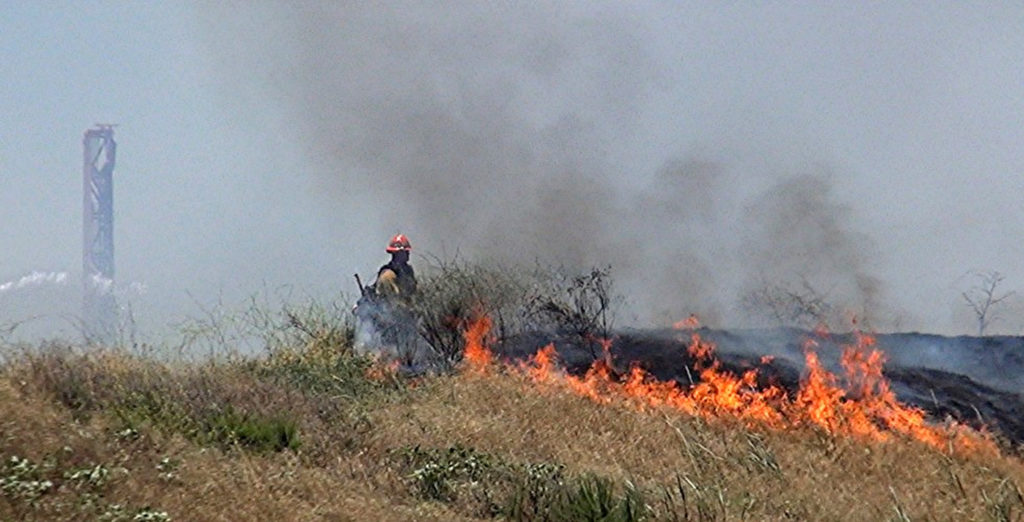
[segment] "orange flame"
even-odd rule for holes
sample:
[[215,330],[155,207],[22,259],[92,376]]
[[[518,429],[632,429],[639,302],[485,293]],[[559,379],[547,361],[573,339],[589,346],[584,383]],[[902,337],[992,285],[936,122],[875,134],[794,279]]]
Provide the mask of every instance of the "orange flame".
[[367,378],[375,381],[382,382],[392,380],[396,378],[398,374],[400,366],[400,362],[396,360],[385,362],[381,360],[377,360],[365,369],[365,374]]
[[[795,395],[790,398],[784,389],[775,385],[758,386],[758,369],[751,369],[738,376],[721,368],[721,363],[714,356],[714,346],[693,332],[687,350],[700,374],[700,381],[684,387],[675,381],[660,381],[636,365],[620,376],[611,365],[610,341],[602,343],[606,355],[594,361],[582,377],[568,374],[559,367],[555,347],[550,344],[516,367],[517,372],[536,384],[563,387],[578,395],[600,403],[609,403],[617,398],[629,400],[638,407],[668,407],[693,415],[708,417],[733,417],[752,425],[758,424],[780,429],[805,425],[815,426],[833,435],[849,435],[876,441],[886,441],[896,434],[918,440],[941,450],[978,450],[997,452],[995,444],[984,434],[961,425],[940,426],[928,424],[924,411],[899,403],[882,373],[885,354],[874,347],[875,338],[857,332],[855,345],[844,347],[840,362],[844,370],[845,387],[840,386],[838,377],[822,367],[815,349],[818,343],[810,338],[804,345],[807,371]],[[495,359],[483,342],[491,322],[484,318],[472,324],[466,334],[467,345],[464,358],[470,368],[485,371]]]
[[690,314],[687,318],[677,321],[672,325],[673,329],[680,330],[693,330],[699,328],[700,324],[699,320],[695,314]]
[[486,347],[485,340],[491,328],[491,321],[488,316],[482,315],[470,324],[463,334],[466,342],[463,357],[464,364],[473,371],[479,373],[488,373],[494,365],[494,357],[491,351]]

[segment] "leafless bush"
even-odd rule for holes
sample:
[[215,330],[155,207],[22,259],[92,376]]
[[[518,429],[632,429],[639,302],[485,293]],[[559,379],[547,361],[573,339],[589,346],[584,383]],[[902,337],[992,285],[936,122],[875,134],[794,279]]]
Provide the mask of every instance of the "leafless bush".
[[1014,291],[1000,293],[996,290],[1006,277],[998,271],[979,272],[973,271],[968,273],[974,277],[976,282],[971,288],[961,294],[963,299],[973,312],[978,325],[977,336],[983,336],[987,328],[994,322],[1000,319],[998,309],[1005,305],[1005,301],[1014,295]]
[[563,267],[554,269],[541,267],[526,269],[434,258],[420,284],[415,308],[420,320],[420,334],[449,365],[460,360],[464,342],[462,334],[468,324],[486,314],[492,321],[492,334],[498,342],[529,331],[543,331],[574,336],[597,354],[598,341],[610,336],[614,323],[615,309],[623,299],[614,293],[609,268],[596,268],[577,274]]
[[468,263],[459,259],[445,260],[434,257],[431,261],[419,283],[418,293],[414,303],[414,310],[419,319],[419,329],[422,336],[446,364],[451,365],[459,361],[464,344],[463,332],[468,325],[483,316],[490,317],[494,334],[499,340],[520,331],[523,327],[522,314],[524,299],[528,292],[528,275],[509,267]]
[[562,267],[554,270],[538,270],[535,276],[536,283],[527,300],[526,317],[539,327],[570,335],[590,351],[595,358],[599,356],[600,340],[610,339],[617,309],[623,301],[623,297],[615,293],[610,267],[596,268],[578,274]]
[[741,296],[741,307],[755,319],[765,320],[778,326],[809,328],[828,322],[836,310],[829,300],[829,292],[824,292],[815,287],[805,278],[801,278],[799,284],[784,283],[773,283],[765,281]]

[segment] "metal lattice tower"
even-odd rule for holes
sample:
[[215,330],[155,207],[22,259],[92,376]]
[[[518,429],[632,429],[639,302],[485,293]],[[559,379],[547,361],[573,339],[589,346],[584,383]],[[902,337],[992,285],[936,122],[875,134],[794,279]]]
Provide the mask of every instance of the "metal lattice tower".
[[112,341],[117,327],[117,309],[113,291],[114,269],[113,214],[113,189],[112,178],[115,162],[116,144],[113,138],[113,124],[96,124],[95,128],[85,130],[83,141],[84,157],[83,180],[84,197],[83,228],[83,322],[84,332],[88,340],[102,343]]

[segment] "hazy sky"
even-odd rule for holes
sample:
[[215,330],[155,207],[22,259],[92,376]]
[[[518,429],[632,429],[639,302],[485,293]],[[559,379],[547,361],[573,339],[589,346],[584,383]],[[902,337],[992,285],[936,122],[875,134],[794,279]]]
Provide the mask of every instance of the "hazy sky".
[[[853,307],[872,306],[882,327],[952,333],[971,331],[959,293],[970,284],[967,270],[1000,270],[1007,290],[1024,288],[1024,5],[1019,2],[783,3],[770,4],[703,2],[448,4],[310,3],[299,9],[282,4],[240,2],[220,7],[184,2],[4,2],[0,15],[0,322],[43,314],[65,318],[77,313],[81,255],[81,138],[93,122],[117,123],[118,161],[115,173],[116,276],[125,298],[146,326],[169,324],[219,300],[234,304],[256,291],[290,285],[299,293],[327,296],[353,291],[352,272],[369,277],[383,260],[386,238],[400,230],[409,233],[417,252],[514,261],[546,260],[583,265],[611,263],[642,323],[658,323],[696,311],[725,327],[740,322],[736,297],[756,281],[807,275]],[[1024,316],[1014,311],[993,327],[1014,334],[1024,331]],[[52,275],[4,289],[35,271]]]

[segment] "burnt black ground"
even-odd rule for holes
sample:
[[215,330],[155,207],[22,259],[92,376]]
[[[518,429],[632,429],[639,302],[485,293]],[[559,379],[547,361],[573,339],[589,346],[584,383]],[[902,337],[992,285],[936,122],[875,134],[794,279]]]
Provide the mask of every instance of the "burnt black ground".
[[[997,336],[983,337],[952,337],[915,333],[875,334],[876,344],[888,357],[883,371],[900,401],[924,409],[936,422],[951,418],[976,427],[984,426],[1013,445],[1024,444],[1024,337]],[[797,388],[804,369],[804,342],[813,338],[818,344],[816,350],[824,366],[838,375],[842,375],[838,360],[844,346],[856,342],[853,334],[831,334],[823,337],[807,331],[787,328],[738,330],[717,330],[702,328],[696,331],[704,339],[716,345],[716,354],[724,369],[737,373],[758,366],[762,381],[779,384],[791,392]],[[661,380],[672,379],[685,384],[700,377],[686,351],[690,333],[660,328],[656,330],[622,330],[615,334],[611,350],[615,367],[623,371],[635,363]],[[564,337],[537,333],[506,342],[495,350],[502,356],[515,359],[525,358],[550,342],[554,342],[560,358],[569,372],[583,373],[600,351],[598,345]],[[761,358],[766,355],[773,357],[769,364],[761,364]]]

